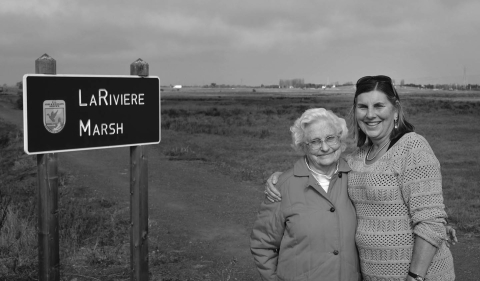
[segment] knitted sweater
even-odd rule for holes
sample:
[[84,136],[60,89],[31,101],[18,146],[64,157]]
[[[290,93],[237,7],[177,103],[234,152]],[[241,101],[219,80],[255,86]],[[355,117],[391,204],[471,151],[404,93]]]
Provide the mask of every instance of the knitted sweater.
[[379,159],[374,163],[367,165],[365,159],[369,146],[364,146],[358,149],[346,159],[352,169],[349,176],[348,189],[349,195],[356,209],[358,221],[356,235],[356,241],[359,252],[362,274],[365,281],[372,280],[405,280],[409,271],[412,255],[415,235],[419,236],[436,247],[437,251],[428,270],[426,279],[430,281],[435,280],[455,280],[452,254],[444,242],[446,238],[446,213],[444,209],[442,190],[442,182],[439,162],[425,138],[413,132],[406,134],[396,143]]

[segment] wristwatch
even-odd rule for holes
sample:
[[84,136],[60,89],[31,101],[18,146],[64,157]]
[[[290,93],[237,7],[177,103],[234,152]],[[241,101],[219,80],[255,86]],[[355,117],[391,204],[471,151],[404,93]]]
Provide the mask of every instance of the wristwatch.
[[410,271],[408,274],[409,276],[413,277],[415,281],[425,281],[425,278]]

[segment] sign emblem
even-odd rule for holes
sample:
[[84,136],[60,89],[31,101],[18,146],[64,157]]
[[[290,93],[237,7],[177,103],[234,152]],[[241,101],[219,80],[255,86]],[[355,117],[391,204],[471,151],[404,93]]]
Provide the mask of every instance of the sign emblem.
[[45,100],[43,103],[43,108],[44,116],[43,114],[44,125],[48,132],[56,134],[60,132],[64,128],[66,121],[66,106],[65,101],[61,100]]

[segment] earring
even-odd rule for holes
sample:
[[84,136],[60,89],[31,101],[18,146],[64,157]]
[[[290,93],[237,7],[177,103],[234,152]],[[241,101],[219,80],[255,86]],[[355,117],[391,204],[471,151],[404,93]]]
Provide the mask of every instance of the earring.
[[398,129],[398,119],[394,119],[394,125],[395,129]]

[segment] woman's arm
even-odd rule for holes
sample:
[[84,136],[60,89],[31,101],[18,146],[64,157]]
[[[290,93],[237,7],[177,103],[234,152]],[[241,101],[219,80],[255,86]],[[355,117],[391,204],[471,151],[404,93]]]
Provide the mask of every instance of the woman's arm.
[[[447,238],[445,225],[447,216],[444,208],[442,190],[442,183],[440,165],[429,145],[426,142],[424,147],[417,147],[410,152],[406,159],[404,168],[402,174],[402,193],[405,202],[409,210],[415,236],[415,241],[410,271],[424,278],[438,248],[444,243]],[[406,280],[414,280],[410,276]]]
[[[437,250],[437,248],[422,238],[418,236],[416,236],[414,244],[413,254],[410,269],[411,272],[421,276],[425,277],[428,269],[433,258]],[[408,276],[406,280],[409,281],[416,281],[412,277]]]
[[265,200],[261,205],[257,218],[252,230],[250,240],[250,248],[256,265],[262,279],[266,281],[277,281],[277,267],[280,245],[285,228],[285,219],[281,210],[281,202],[277,202],[273,203]]
[[272,202],[277,202],[281,201],[281,195],[277,188],[276,189],[275,185],[278,181],[278,179],[282,173],[283,172],[274,172],[268,179],[265,185],[265,192],[267,199],[271,201]]

